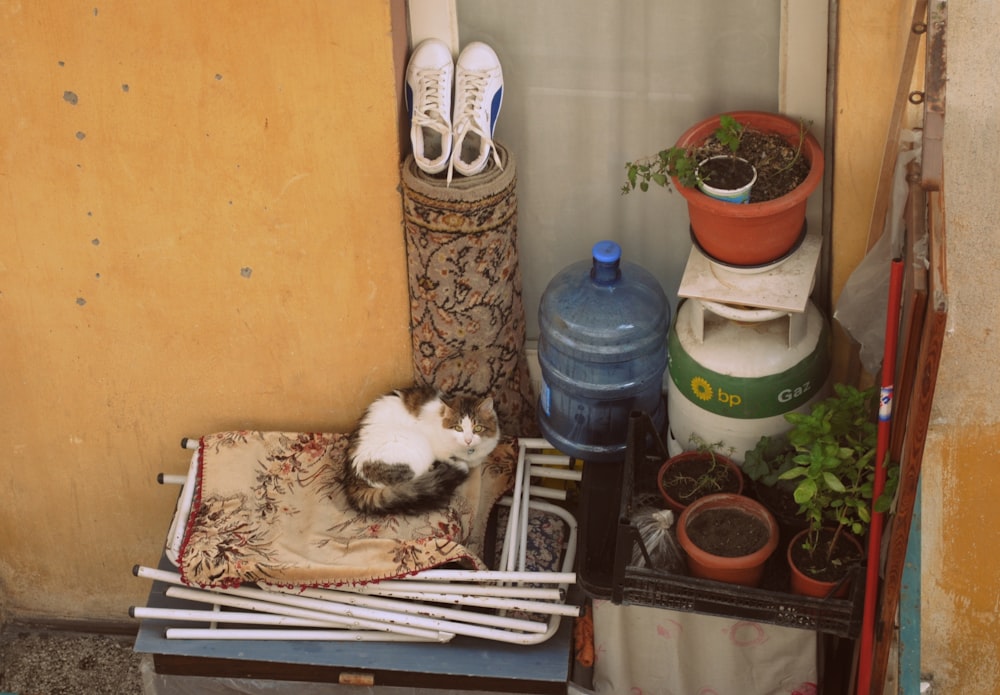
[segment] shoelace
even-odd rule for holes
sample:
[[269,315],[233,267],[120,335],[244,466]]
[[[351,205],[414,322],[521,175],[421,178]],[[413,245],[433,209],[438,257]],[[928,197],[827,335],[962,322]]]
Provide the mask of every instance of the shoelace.
[[[471,132],[480,136],[490,149],[494,160],[499,169],[503,169],[501,161],[493,142],[489,129],[484,104],[490,71],[466,72],[464,76],[463,90],[467,98],[461,103],[461,109],[453,124],[453,146],[455,152],[461,152],[461,144],[466,134]],[[449,161],[447,176],[447,185],[452,181],[454,156]]]
[[429,127],[440,132],[447,132],[441,121],[429,115],[432,110],[443,116],[447,115],[448,106],[444,105],[444,94],[448,85],[444,70],[429,68],[417,71],[417,84],[421,86],[421,94],[414,97],[415,104],[422,105],[423,109],[414,111],[412,118],[412,124],[418,127]]

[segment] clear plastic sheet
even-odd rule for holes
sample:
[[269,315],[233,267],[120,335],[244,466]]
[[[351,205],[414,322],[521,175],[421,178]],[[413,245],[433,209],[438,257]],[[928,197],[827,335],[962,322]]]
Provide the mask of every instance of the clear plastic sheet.
[[[868,373],[875,374],[879,371],[883,357],[891,260],[901,256],[905,232],[903,218],[908,189],[906,174],[907,165],[912,161],[920,161],[920,135],[918,131],[906,130],[901,133],[900,148],[894,171],[892,193],[883,234],[849,277],[836,303],[834,318],[859,345],[861,364]],[[925,263],[926,254],[918,254],[917,262]],[[917,249],[925,245],[925,240],[916,240]]]

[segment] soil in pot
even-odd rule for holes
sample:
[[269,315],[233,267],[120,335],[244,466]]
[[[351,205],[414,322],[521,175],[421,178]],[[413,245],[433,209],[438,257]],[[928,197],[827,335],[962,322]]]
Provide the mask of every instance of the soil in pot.
[[[678,542],[687,557],[687,564],[690,576],[749,586],[759,586],[763,577],[765,564],[778,545],[778,528],[773,516],[758,502],[748,497],[726,493],[705,496],[695,501],[682,512],[676,524]],[[698,518],[707,514],[707,521]]]
[[737,509],[727,508],[707,509],[689,521],[686,527],[688,536],[695,545],[709,553],[722,557],[742,557],[751,554],[764,547],[769,537],[768,527],[761,519]]
[[780,485],[772,486],[755,481],[752,487],[754,497],[768,508],[776,518],[783,532],[789,531],[786,540],[806,527],[807,523],[804,517],[798,513],[800,505],[794,499],[794,487],[787,488]]
[[[757,179],[751,191],[750,202],[755,203],[776,199],[790,192],[805,180],[810,170],[810,163],[802,156],[800,151],[779,134],[762,132],[745,126],[740,144],[735,156],[746,160],[757,169]],[[701,159],[719,155],[731,155],[731,150],[713,136],[697,150],[697,159]],[[710,182],[714,187],[727,188],[714,179]]]
[[820,533],[816,548],[811,553],[802,547],[801,539],[797,536],[790,545],[788,552],[790,562],[808,577],[816,581],[835,583],[844,577],[850,569],[860,563],[863,557],[863,552],[860,545],[851,542],[848,531],[842,532],[832,550],[830,546],[834,538],[834,530],[824,528]]
[[704,182],[717,189],[732,191],[738,190],[754,180],[755,172],[751,164],[744,159],[725,156],[716,156],[703,161],[698,167],[698,171]]
[[718,454],[713,455],[703,452],[684,452],[667,461],[660,470],[658,480],[660,490],[669,506],[678,512],[696,500],[709,494],[722,493],[741,494],[743,487],[743,480],[738,468],[725,457]]

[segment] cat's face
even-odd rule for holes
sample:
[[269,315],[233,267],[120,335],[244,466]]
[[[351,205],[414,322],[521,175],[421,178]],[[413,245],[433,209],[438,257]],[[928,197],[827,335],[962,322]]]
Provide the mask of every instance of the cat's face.
[[443,407],[442,425],[452,433],[457,447],[466,449],[468,455],[474,455],[482,448],[485,443],[491,451],[499,435],[497,418],[492,397],[477,401],[465,398]]

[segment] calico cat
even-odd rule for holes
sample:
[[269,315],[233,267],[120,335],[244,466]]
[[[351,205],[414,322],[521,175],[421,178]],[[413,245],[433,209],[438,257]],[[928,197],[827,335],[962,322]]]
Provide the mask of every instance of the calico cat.
[[393,391],[377,399],[369,406],[351,435],[342,477],[342,481],[347,500],[354,509],[365,514],[413,514],[446,507],[455,489],[468,477],[469,469],[479,466],[495,448],[500,436],[497,417],[492,398],[476,399],[463,396],[446,402],[440,393],[429,387],[416,386]]

